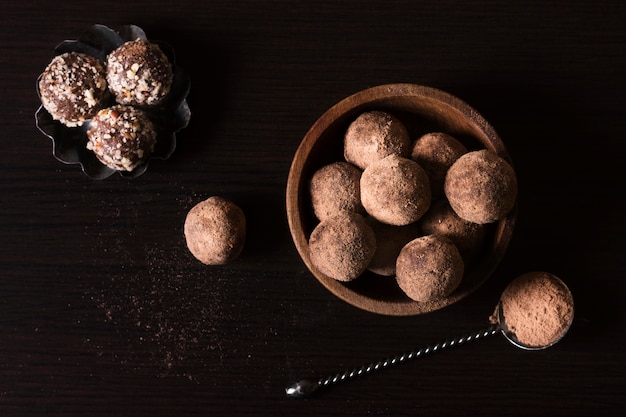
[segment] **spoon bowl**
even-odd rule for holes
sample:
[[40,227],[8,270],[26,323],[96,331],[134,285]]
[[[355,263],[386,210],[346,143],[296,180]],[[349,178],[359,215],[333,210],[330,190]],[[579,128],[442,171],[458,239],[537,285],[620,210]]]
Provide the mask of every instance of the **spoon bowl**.
[[552,346],[562,339],[569,329],[573,321],[574,313],[572,293],[563,281],[554,275],[544,272],[530,272],[520,276],[510,283],[504,291],[493,315],[490,319],[492,323],[496,322],[505,338],[514,345],[524,350],[542,350]]

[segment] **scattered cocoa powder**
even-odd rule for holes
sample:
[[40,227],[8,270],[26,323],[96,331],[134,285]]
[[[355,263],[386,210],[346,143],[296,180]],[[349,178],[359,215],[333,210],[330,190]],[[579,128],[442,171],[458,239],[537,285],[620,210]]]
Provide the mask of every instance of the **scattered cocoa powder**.
[[[159,193],[155,194],[136,186],[126,191],[138,194],[127,204],[117,198],[117,189],[112,189],[109,196],[95,203],[100,209],[93,223],[85,224],[84,233],[90,236],[80,248],[88,261],[99,265],[92,275],[81,277],[81,281],[89,284],[84,288],[83,299],[98,314],[90,315],[90,320],[84,319],[82,325],[91,327],[83,340],[88,351],[119,367],[121,378],[125,374],[155,378],[181,378],[197,383],[208,383],[212,381],[208,376],[221,372],[228,366],[228,356],[241,349],[241,326],[235,319],[234,307],[246,310],[250,308],[249,300],[240,296],[240,288],[250,281],[240,270],[219,267],[219,272],[213,273],[199,262],[192,262],[181,232],[181,224],[187,210],[201,197],[190,189],[183,186],[169,215],[155,216],[153,202],[163,196]],[[90,201],[93,196],[84,196],[85,201]],[[157,239],[168,234],[170,239]]]

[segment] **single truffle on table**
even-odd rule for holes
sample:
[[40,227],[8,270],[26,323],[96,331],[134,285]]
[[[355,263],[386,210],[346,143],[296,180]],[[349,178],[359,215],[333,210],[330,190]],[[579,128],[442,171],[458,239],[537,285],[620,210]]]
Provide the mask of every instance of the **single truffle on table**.
[[426,172],[430,178],[432,196],[437,197],[443,195],[443,190],[446,174],[448,170],[459,157],[468,152],[467,148],[459,141],[451,135],[441,132],[433,132],[422,135],[413,144],[411,152],[411,158],[419,164]]
[[363,173],[361,177],[361,197],[362,203],[368,214],[380,221],[391,225],[402,226],[419,220],[429,208],[431,203],[431,195],[429,179],[425,171],[413,160],[395,155],[390,155],[370,165]]
[[105,165],[113,169],[121,171],[131,171],[146,161],[153,152],[157,137],[153,124],[145,112],[130,106],[117,105],[100,111],[91,121],[87,135],[88,139],[87,148],[95,153],[96,157]]
[[420,219],[419,223],[423,234],[435,234],[447,237],[455,244],[464,258],[466,263],[482,248],[485,241],[486,233],[486,225],[470,222],[459,217],[451,207],[446,199],[440,199],[435,202],[427,213]]
[[537,271],[523,274],[511,282],[505,289],[500,299],[500,303],[490,320],[493,324],[498,321],[498,309],[502,309],[501,314],[504,320],[504,326],[506,331],[510,332],[521,345],[533,348],[547,347],[555,343],[565,335],[573,321],[574,313],[574,303],[572,294],[564,283],[554,275],[546,272]]
[[367,268],[369,271],[382,276],[394,276],[396,272],[396,261],[399,254],[402,249],[407,243],[421,235],[419,224],[416,222],[403,226],[395,226],[382,223],[368,215],[367,219],[373,230],[376,237],[376,250],[375,254]]
[[405,157],[409,157],[411,142],[407,129],[399,119],[389,113],[381,111],[369,111],[361,114],[349,125],[344,136],[344,159],[362,169],[366,168],[372,163],[393,154]]
[[118,103],[130,105],[148,106],[157,104],[169,93],[174,77],[171,63],[158,45],[144,39],[138,39],[126,42],[111,52],[107,57],[106,67],[107,67],[106,77],[110,91],[114,94],[115,98]]
[[197,204],[188,212],[184,225],[184,233],[188,249],[196,259],[207,265],[222,265],[234,261],[242,252],[246,236],[246,220],[243,210],[230,200],[217,196],[213,196]]
[[356,213],[344,211],[319,223],[310,235],[308,250],[311,263],[322,273],[336,280],[346,282],[354,280],[364,272],[376,252],[376,239],[373,231],[362,215]]
[[503,218],[513,209],[517,196],[517,182],[514,170],[510,164],[501,157],[487,150],[480,150],[467,153],[460,157],[450,168],[447,173],[444,188],[446,197],[456,213],[465,220],[481,224],[493,223]]
[[320,220],[324,220],[344,210],[351,211],[363,214],[365,211],[361,203],[360,185],[361,171],[355,166],[349,163],[341,161],[329,164],[322,167],[315,171],[310,181],[309,188],[312,205],[315,216]]
[[81,126],[101,109],[108,97],[107,85],[104,66],[99,60],[87,54],[75,52],[67,52],[53,58],[44,71],[39,81],[39,88],[40,98],[43,106],[54,119],[69,127]]
[[461,283],[464,271],[464,262],[456,246],[448,239],[442,236],[434,235],[427,235],[413,240],[403,247],[398,257],[396,267],[396,279],[400,287],[410,299],[420,302],[427,302],[436,300],[450,295]]

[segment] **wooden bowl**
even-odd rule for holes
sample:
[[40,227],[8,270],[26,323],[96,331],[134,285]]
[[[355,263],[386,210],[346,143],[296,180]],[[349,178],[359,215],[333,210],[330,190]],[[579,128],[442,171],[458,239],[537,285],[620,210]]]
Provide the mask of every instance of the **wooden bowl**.
[[413,301],[404,294],[393,277],[382,277],[368,271],[349,283],[340,282],[321,273],[311,262],[308,252],[308,237],[318,222],[313,213],[308,188],[310,178],[316,169],[333,162],[343,160],[343,136],[349,124],[364,111],[377,110],[387,111],[402,119],[414,140],[425,133],[437,131],[448,133],[462,142],[469,150],[488,149],[512,163],[504,144],[490,125],[477,111],[459,99],[445,92],[429,87],[411,84],[389,84],[374,87],[361,91],[344,99],[325,112],[314,124],[306,134],[295,153],[289,173],[286,191],[286,203],[289,228],[296,247],[304,263],[318,281],[337,297],[363,310],[385,315],[400,316],[418,315],[440,309],[464,298],[485,282],[495,269],[505,253],[515,225],[517,206],[503,219],[489,226],[487,242],[471,265],[466,265],[464,277],[459,287],[448,297],[429,303]]

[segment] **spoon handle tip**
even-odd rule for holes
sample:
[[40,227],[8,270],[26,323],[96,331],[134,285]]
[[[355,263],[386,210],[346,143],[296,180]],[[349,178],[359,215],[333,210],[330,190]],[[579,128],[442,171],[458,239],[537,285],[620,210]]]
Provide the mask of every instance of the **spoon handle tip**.
[[293,383],[287,386],[285,390],[286,395],[290,398],[300,399],[305,398],[309,396],[319,388],[319,382],[313,380],[306,379]]

